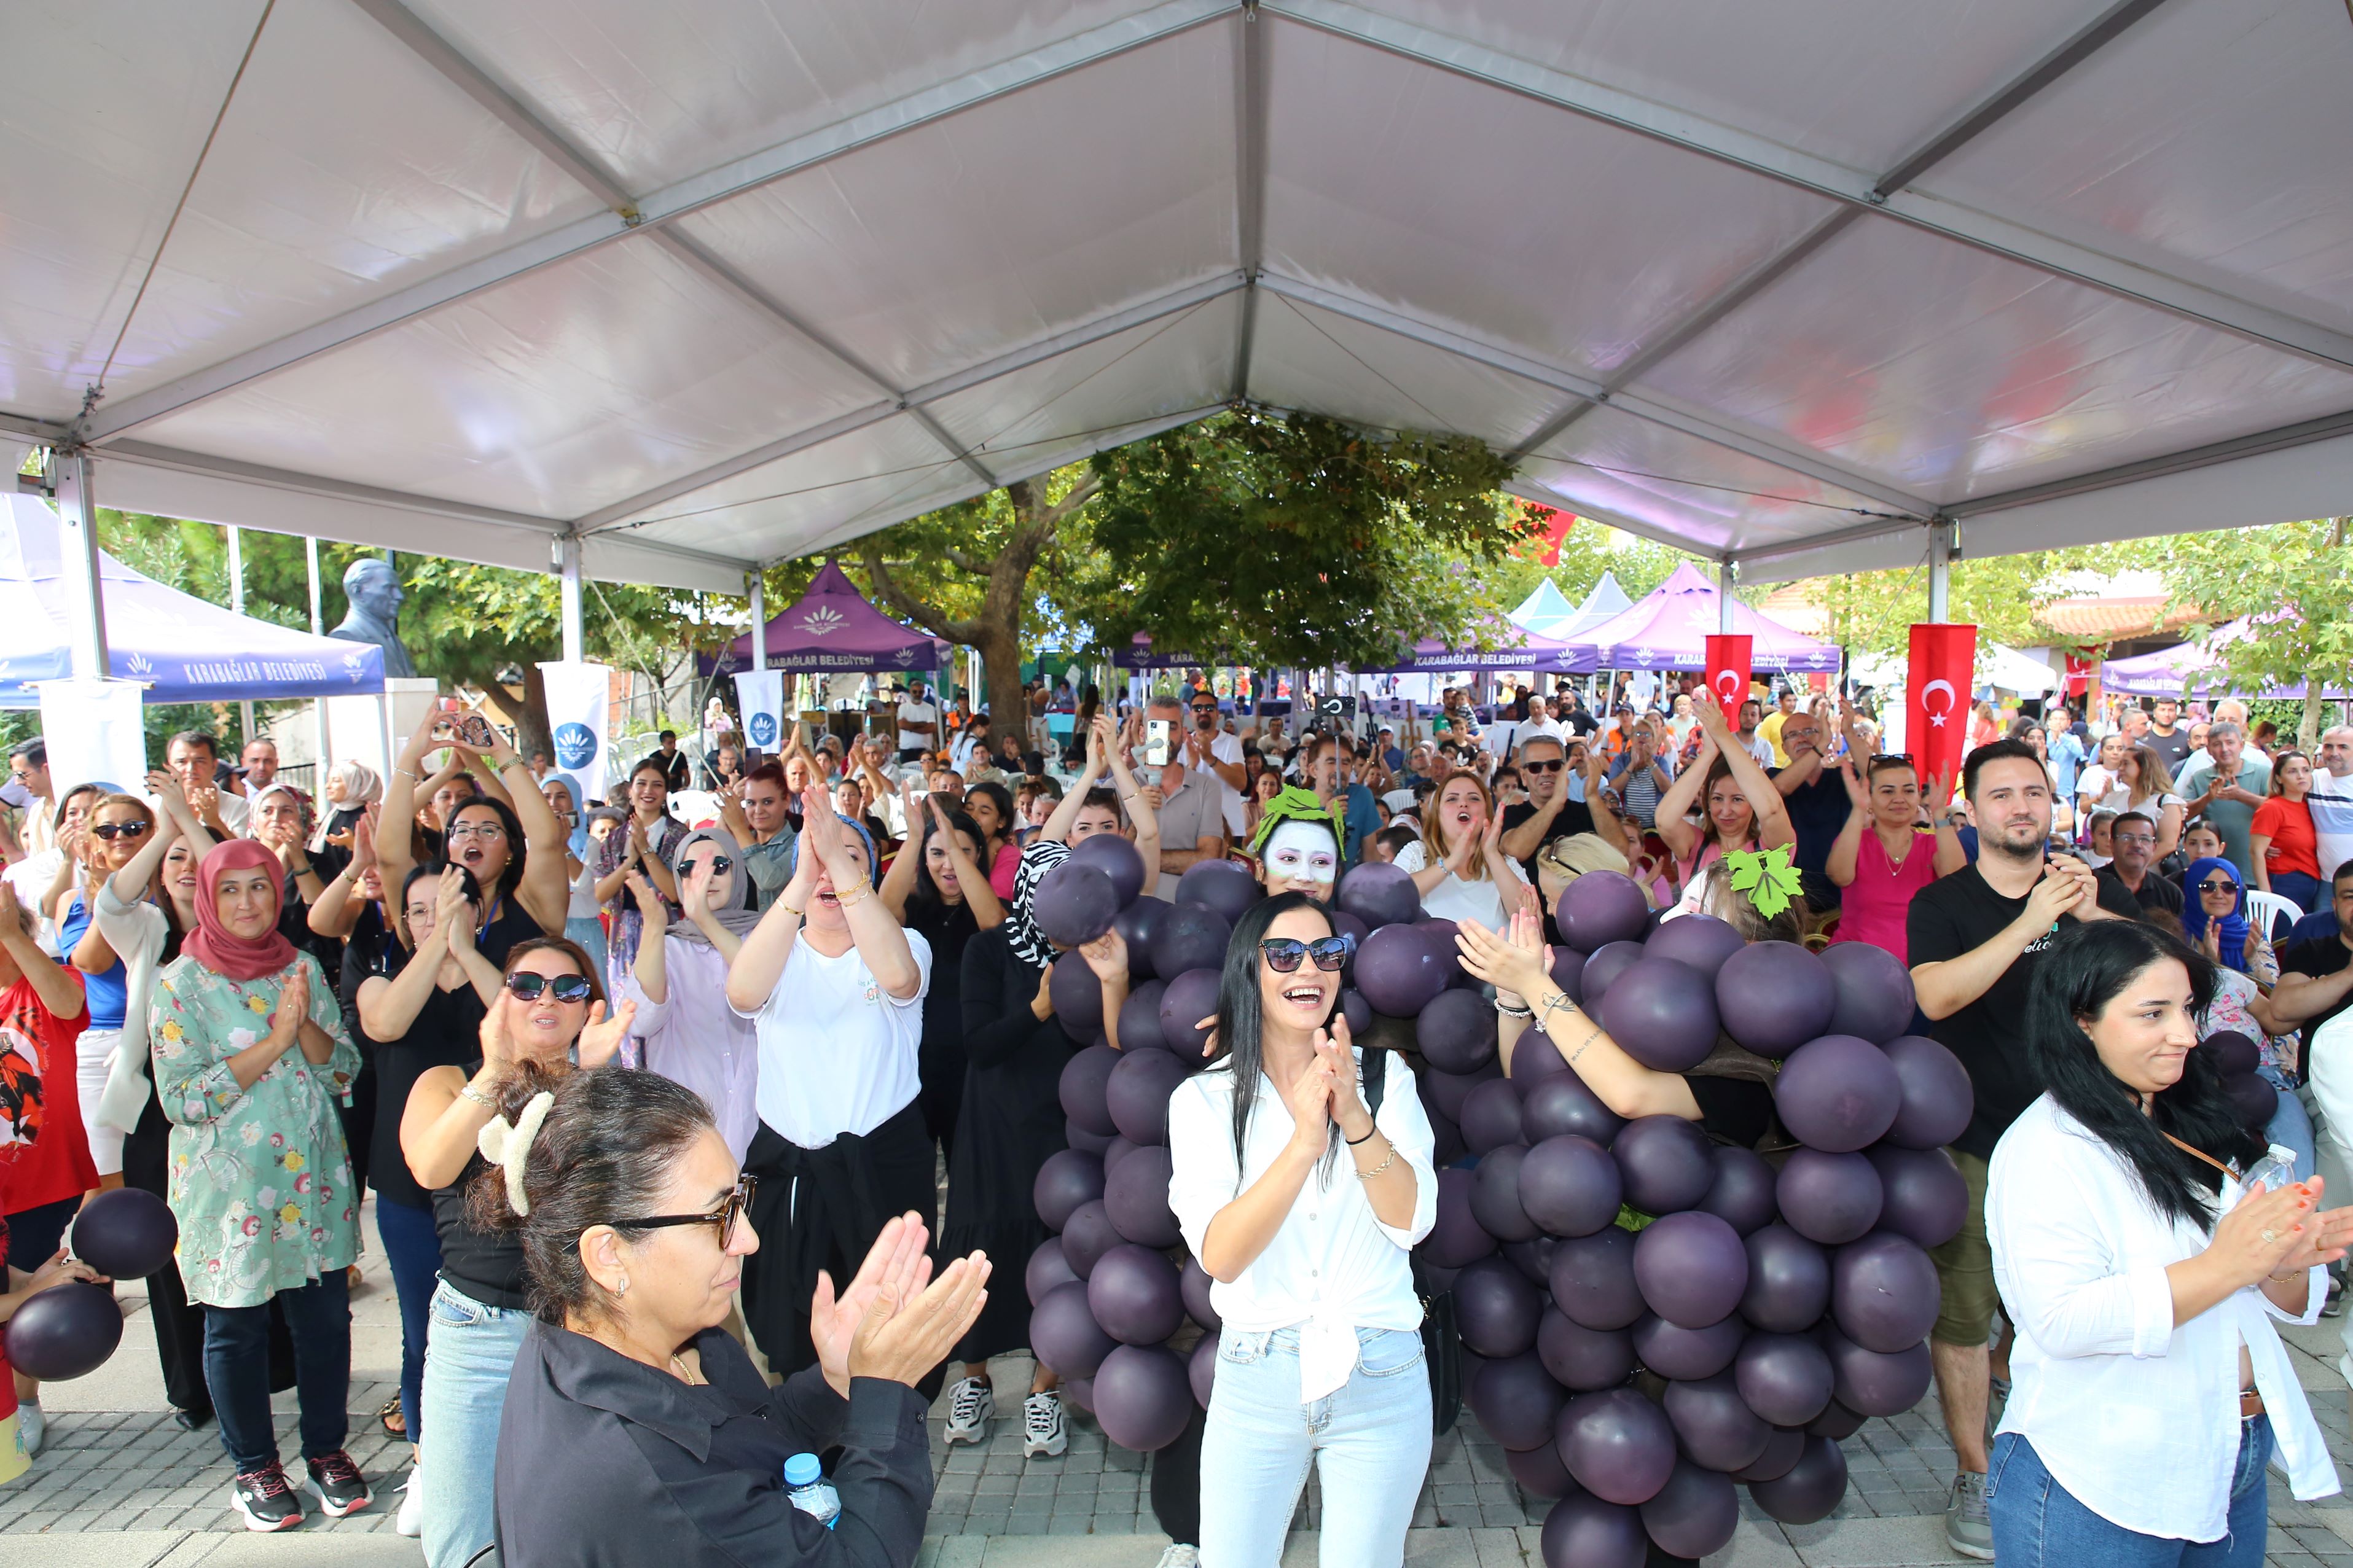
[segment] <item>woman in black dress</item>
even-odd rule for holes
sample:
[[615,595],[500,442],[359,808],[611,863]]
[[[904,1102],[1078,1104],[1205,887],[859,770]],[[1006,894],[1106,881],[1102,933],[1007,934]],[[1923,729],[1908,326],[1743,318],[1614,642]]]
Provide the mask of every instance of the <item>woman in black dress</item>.
[[985,836],[965,814],[949,809],[937,795],[919,803],[911,779],[902,785],[909,840],[894,858],[878,892],[900,923],[925,937],[933,954],[932,981],[923,1001],[923,1026],[918,1061],[921,1103],[927,1130],[945,1159],[951,1156],[965,1072],[961,979],[963,952],[974,934],[1003,924],[1006,909],[990,886],[979,858]]

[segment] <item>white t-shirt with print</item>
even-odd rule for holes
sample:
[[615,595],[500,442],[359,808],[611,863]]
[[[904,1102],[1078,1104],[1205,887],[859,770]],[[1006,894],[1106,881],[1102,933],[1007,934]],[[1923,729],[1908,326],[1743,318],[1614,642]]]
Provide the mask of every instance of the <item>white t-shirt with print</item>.
[[[1206,783],[1218,791],[1221,812],[1229,835],[1237,838],[1242,836],[1246,821],[1243,798],[1240,791],[1217,775],[1208,763],[1196,763],[1191,771],[1205,775]],[[1210,758],[1222,764],[1240,765],[1244,762],[1241,742],[1236,735],[1220,731],[1212,737],[1206,748]]]
[[[912,699],[904,700],[898,705],[897,717],[900,726],[897,736],[899,749],[902,752],[916,749],[935,750],[939,742],[940,710],[936,704],[927,701],[918,701]],[[910,723],[925,723],[933,726],[932,733],[926,734],[905,728]]]
[[[1450,873],[1444,881],[1421,898],[1425,916],[1457,921],[1474,920],[1492,931],[1500,930],[1505,918],[1502,891],[1493,879],[1470,880]],[[1394,865],[1410,874],[1427,869],[1431,864],[1428,845],[1419,838],[1398,850]],[[1528,879],[1516,860],[1504,859],[1523,887]]]
[[822,1148],[841,1135],[866,1135],[913,1100],[920,1088],[917,1058],[923,1029],[923,1000],[932,978],[933,953],[924,936],[910,929],[904,934],[921,974],[915,994],[902,1000],[881,988],[855,946],[839,958],[827,958],[800,935],[768,1000],[754,1013],[737,1012],[754,1020],[759,1056],[756,1103],[761,1121],[789,1142],[803,1148]]

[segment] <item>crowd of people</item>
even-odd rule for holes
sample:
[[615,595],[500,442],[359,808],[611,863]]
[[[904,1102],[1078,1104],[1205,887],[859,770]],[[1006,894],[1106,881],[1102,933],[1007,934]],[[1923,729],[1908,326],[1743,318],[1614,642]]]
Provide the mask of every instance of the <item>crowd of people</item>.
[[[2126,1561],[2097,1527],[2198,1542],[2245,1524],[2247,1457],[2278,1450],[2301,1486],[2317,1486],[2316,1435],[2260,1310],[2303,1321],[2338,1310],[2346,1215],[2319,1209],[2319,1157],[2352,1134],[2353,730],[2330,730],[2315,756],[2257,743],[2242,712],[2126,708],[2097,731],[2060,704],[2040,718],[1977,712],[1958,780],[1883,752],[1869,707],[1786,689],[1725,710],[1705,689],[1668,679],[1598,704],[1524,689],[1482,715],[1456,689],[1422,722],[1288,725],[1187,685],[1114,714],[1089,689],[1060,743],[1037,709],[1003,726],[912,683],[881,733],[786,737],[777,755],[746,752],[720,704],[698,763],[669,733],[599,801],[479,715],[437,706],[383,773],[346,762],[296,790],[264,740],[227,766],[210,735],[179,733],[140,788],[53,781],[37,741],[11,756],[25,816],[0,881],[0,1019],[14,1058],[4,1314],[37,1289],[90,1274],[59,1242],[87,1194],[129,1183],[168,1201],[181,1226],[177,1266],[148,1281],[156,1353],[179,1422],[217,1426],[248,1527],[289,1529],[304,1517],[269,1418],[272,1390],[293,1387],[306,1490],[330,1517],[369,1507],[391,1478],[364,1476],[346,1452],[351,1312],[368,1193],[403,1326],[399,1390],[375,1418],[410,1447],[396,1523],[441,1568],[498,1547],[509,1564],[645,1559],[909,1562],[931,1490],[924,1409],[944,1387],[949,1445],[987,1442],[999,1410],[990,1361],[1029,1348],[1024,1294],[988,1283],[1044,1240],[1031,1186],[1066,1136],[1057,1085],[1073,1051],[1032,902],[1040,881],[1091,837],[1128,838],[1160,899],[1204,860],[1237,860],[1268,894],[1236,924],[1214,1016],[1214,1061],[1171,1100],[1172,1207],[1224,1321],[1215,1395],[1151,1476],[1169,1565],[1272,1563],[1309,1463],[1322,1470],[1327,1555],[1396,1562],[1430,1454],[1430,1408],[1409,1251],[1434,1222],[1434,1138],[1402,1056],[1358,1057],[1336,1006],[1350,948],[1328,913],[1339,876],[1363,862],[1393,862],[1494,995],[1506,1065],[1530,1020],[1615,1112],[1685,1117],[1722,1142],[1756,1146],[1772,1121],[1763,1081],[1653,1071],[1623,1052],[1549,977],[1561,896],[1578,875],[1625,871],[1663,917],[1728,915],[1753,939],[1876,944],[1911,969],[1920,1017],[1970,1072],[1976,1115],[1951,1151],[1971,1194],[1968,1222],[1936,1255],[1943,1299],[1930,1349],[1958,1468],[1946,1529],[1957,1551],[2010,1561],[2023,1508],[2078,1504],[2076,1562]],[[2151,1410],[2200,1482],[2163,1500],[2132,1495],[2125,1458],[2084,1458],[2083,1399]],[[2253,1141],[2220,1119],[2195,1042],[2221,1028],[2253,1037],[2280,1109]],[[1008,1399],[1032,1459],[1067,1449],[1059,1372],[1041,1361]],[[1728,855],[1786,852],[1803,897],[1769,920],[1729,894]],[[1116,931],[1079,951],[1113,1047],[1131,967]],[[831,1454],[831,1528],[784,1483],[786,1460]],[[2242,1367],[2169,1366],[2162,1390],[2132,1365],[2169,1336]],[[16,1376],[16,1433],[29,1453],[43,1436],[37,1386]],[[2088,1212],[2048,1201],[2047,1174],[2084,1163]],[[2250,1425],[2212,1431],[2209,1404],[2241,1392]],[[710,820],[683,821],[673,797],[706,786]],[[2182,1271],[2167,1291],[2114,1259]]]

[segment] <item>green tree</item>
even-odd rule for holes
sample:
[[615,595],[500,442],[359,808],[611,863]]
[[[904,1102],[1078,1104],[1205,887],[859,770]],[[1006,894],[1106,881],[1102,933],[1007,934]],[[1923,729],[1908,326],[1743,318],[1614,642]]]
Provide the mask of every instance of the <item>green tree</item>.
[[2256,636],[2210,644],[2231,685],[2254,692],[2274,685],[2305,684],[2297,742],[2307,752],[2317,744],[2325,688],[2345,685],[2353,668],[2353,598],[2348,598],[2348,581],[2353,574],[2353,550],[2348,550],[2348,517],[2339,517],[2180,536],[2168,542],[2159,568],[2174,602],[2193,606],[2218,621],[2242,616],[2253,618]]

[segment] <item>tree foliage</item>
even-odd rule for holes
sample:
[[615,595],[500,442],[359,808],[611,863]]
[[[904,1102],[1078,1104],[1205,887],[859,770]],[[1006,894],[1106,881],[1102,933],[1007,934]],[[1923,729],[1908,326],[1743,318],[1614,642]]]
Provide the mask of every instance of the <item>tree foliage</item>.
[[2173,601],[2196,606],[2217,622],[2246,616],[2253,620],[2255,636],[2208,642],[2230,687],[2253,691],[2305,682],[2298,742],[2308,749],[2316,744],[2324,689],[2345,684],[2353,667],[2353,598],[2347,586],[2353,578],[2353,549],[2348,549],[2349,517],[2337,517],[2182,536],[2168,542],[2158,566]]
[[[2070,578],[2085,573],[2112,574],[2143,563],[2138,546],[2129,542],[1955,561],[1950,571],[1948,619],[1978,626],[1984,639],[2010,646],[2046,644],[2059,639],[2038,618],[2045,606],[2071,594]],[[1902,657],[1908,651],[1910,626],[1928,619],[1928,570],[1925,558],[1919,565],[1898,571],[1866,572],[1817,579],[1810,584],[1826,615],[1825,638],[1856,653]]]

